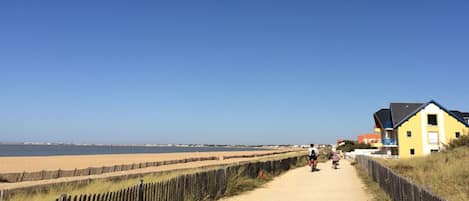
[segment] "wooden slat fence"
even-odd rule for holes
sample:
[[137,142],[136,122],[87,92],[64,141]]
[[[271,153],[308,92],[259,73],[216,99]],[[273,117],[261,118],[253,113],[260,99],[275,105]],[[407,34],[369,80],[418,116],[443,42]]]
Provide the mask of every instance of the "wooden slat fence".
[[378,183],[381,188],[395,201],[445,201],[445,199],[436,196],[429,191],[421,187],[409,179],[402,176],[398,174],[389,168],[374,160],[368,156],[356,156],[355,160],[360,167],[364,169],[373,180]]
[[277,160],[273,160],[262,162],[246,162],[211,170],[189,174],[181,175],[171,179],[154,183],[145,183],[142,181],[135,186],[117,191],[95,194],[88,194],[69,196],[71,195],[63,195],[54,201],[177,201],[200,200],[214,200],[224,195],[226,191],[228,179],[236,175],[245,176],[251,178],[256,178],[261,170],[275,175],[279,174],[290,169],[292,165],[302,162],[306,160],[306,156],[298,156]]
[[243,155],[224,156],[220,158],[215,156],[205,157],[197,157],[182,159],[174,160],[170,160],[150,162],[146,162],[130,164],[124,164],[111,166],[95,167],[90,167],[81,169],[67,170],[60,170],[62,169],[46,171],[45,170],[34,172],[27,172],[5,173],[0,173],[0,182],[5,182],[12,183],[16,182],[33,181],[55,179],[63,177],[85,176],[102,174],[107,173],[130,170],[151,167],[191,162],[213,160],[240,158],[259,157],[271,155],[282,154],[287,153],[292,151],[280,151],[268,153]]
[[64,177],[84,176],[93,175],[122,171],[130,170],[149,167],[154,167],[158,166],[174,164],[192,162],[196,161],[219,160],[218,157],[213,156],[211,157],[203,157],[191,158],[175,160],[171,160],[151,162],[146,162],[130,164],[124,164],[111,166],[95,167],[90,167],[81,169],[67,170],[60,170],[62,169],[48,171],[28,172],[6,173],[0,173],[0,182],[7,182],[11,183],[16,182],[33,181],[53,179]]

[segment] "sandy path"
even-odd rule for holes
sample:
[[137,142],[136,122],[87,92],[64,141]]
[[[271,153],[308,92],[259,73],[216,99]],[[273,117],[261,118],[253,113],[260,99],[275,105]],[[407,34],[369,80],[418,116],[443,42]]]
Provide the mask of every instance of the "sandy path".
[[298,201],[359,201],[372,200],[372,197],[367,194],[364,189],[365,188],[359,177],[357,176],[355,168],[351,166],[349,161],[342,160],[340,169],[335,170],[330,167],[330,162],[318,164],[319,172],[310,172],[308,166],[299,168],[289,171],[270,182],[264,187],[236,196],[224,199],[221,201],[285,201],[287,200]]

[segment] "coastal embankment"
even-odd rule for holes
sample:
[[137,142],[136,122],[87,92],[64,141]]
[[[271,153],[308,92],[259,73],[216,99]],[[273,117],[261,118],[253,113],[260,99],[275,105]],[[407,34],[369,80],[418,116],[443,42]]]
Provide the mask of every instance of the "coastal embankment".
[[[230,164],[255,160],[259,160],[266,158],[276,157],[275,155],[281,155],[288,154],[287,152],[294,152],[299,150],[261,150],[259,151],[221,152],[185,153],[157,154],[137,154],[121,155],[67,156],[39,157],[2,157],[0,163],[5,164],[6,161],[11,162],[8,166],[2,166],[2,170],[6,172],[20,168],[15,170],[17,171],[30,166],[28,170],[33,171],[44,169],[48,170],[74,168],[78,167],[85,168],[89,166],[101,167],[121,164],[144,163],[151,161],[180,160],[184,162],[180,163],[165,164],[157,166],[140,168],[129,170],[93,175],[68,177],[36,181],[0,183],[0,190],[6,194],[10,195],[27,192],[37,193],[43,191],[49,191],[53,188],[59,187],[66,185],[73,185],[78,184],[82,186],[97,180],[122,180],[140,178],[149,175],[168,171]],[[188,161],[183,159],[188,157],[215,157],[217,160],[193,161]]]
[[290,155],[292,154],[262,160],[248,161],[210,167],[190,173],[174,174],[171,178],[147,183],[145,177],[140,183],[121,190],[87,194],[80,193],[73,195],[63,195],[56,201],[63,201],[82,200],[86,200],[97,201],[109,201],[113,200],[124,201],[130,200],[141,201],[151,200],[158,201],[185,201],[208,200],[216,200],[222,197],[235,195],[259,186],[270,180],[271,178],[291,169],[297,167],[302,166],[306,163],[307,155]]

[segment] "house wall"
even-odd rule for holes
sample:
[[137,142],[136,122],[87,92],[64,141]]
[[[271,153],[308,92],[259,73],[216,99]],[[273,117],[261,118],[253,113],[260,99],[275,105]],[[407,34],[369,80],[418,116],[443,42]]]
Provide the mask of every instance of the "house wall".
[[[421,128],[422,117],[421,113],[418,113],[409,119],[396,129],[398,138],[398,149],[400,158],[411,158],[410,152],[410,148],[415,150],[415,156],[424,156],[423,150],[422,135],[422,126]],[[412,137],[407,137],[407,131],[412,131]]]
[[[430,103],[423,109],[419,112],[422,117],[422,124],[421,122],[422,130],[423,151],[423,155],[431,154],[431,150],[439,150],[442,148],[443,144],[446,140],[445,130],[446,126],[446,122],[444,116],[446,112],[433,103]],[[428,115],[430,114],[437,115],[437,126],[428,125]],[[429,133],[438,133],[438,142],[435,144],[430,143]]]
[[[432,150],[440,150],[444,148],[444,145],[448,144],[451,140],[455,139],[455,133],[460,131],[460,135],[469,135],[469,128],[452,116],[447,113],[436,105],[434,104],[430,104],[416,114],[407,121],[397,128],[399,147],[399,158],[411,158],[410,149],[414,149],[415,151],[414,157],[422,156],[430,154]],[[433,114],[437,115],[437,126],[429,125],[428,124],[427,114]],[[430,143],[429,137],[429,133],[438,133],[438,143],[434,144]],[[407,137],[407,131],[412,131],[412,137]]]
[[452,116],[446,113],[445,112],[444,117],[446,125],[445,130],[445,134],[446,142],[442,142],[447,145],[450,141],[455,139],[455,134],[456,132],[460,132],[460,135],[469,135],[469,128],[467,127],[459,121]]

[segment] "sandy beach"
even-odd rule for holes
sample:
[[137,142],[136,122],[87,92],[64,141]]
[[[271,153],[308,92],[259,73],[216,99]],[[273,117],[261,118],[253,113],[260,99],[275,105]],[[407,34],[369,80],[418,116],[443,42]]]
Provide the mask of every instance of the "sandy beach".
[[31,172],[45,170],[55,170],[59,169],[64,170],[69,170],[92,167],[98,167],[125,164],[130,164],[144,162],[150,162],[182,159],[194,157],[204,157],[217,156],[215,157],[240,155],[269,153],[278,151],[280,150],[260,150],[258,151],[243,151],[221,152],[196,152],[174,153],[148,154],[120,154],[98,155],[84,155],[62,156],[13,157],[0,157],[0,173],[21,172]]

